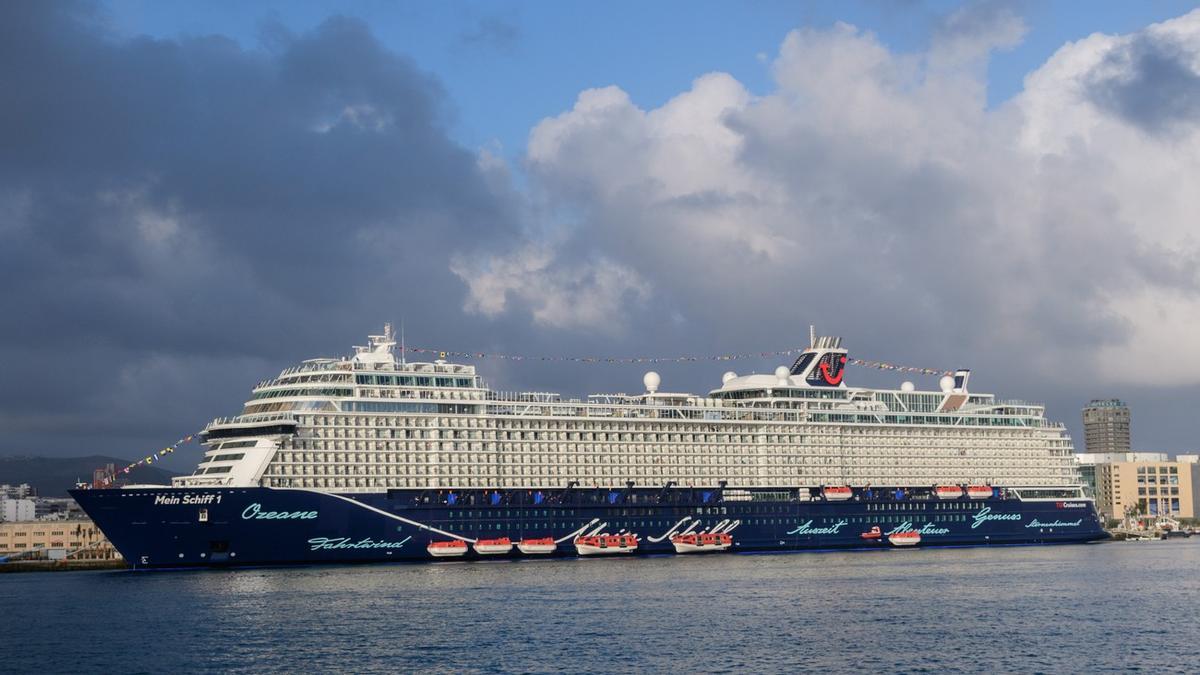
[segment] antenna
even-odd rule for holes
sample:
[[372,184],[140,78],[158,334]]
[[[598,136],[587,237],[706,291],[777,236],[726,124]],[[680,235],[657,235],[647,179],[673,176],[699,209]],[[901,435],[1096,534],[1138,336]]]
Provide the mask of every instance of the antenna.
[[406,363],[405,334],[404,329],[404,320],[402,316],[401,325],[401,365],[405,365]]
[[810,349],[815,347],[815,326],[810,323]]

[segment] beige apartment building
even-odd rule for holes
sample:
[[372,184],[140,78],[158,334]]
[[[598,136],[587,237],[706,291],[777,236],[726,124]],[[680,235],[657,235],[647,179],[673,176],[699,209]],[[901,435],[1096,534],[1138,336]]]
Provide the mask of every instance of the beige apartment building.
[[1097,464],[1095,468],[1096,505],[1105,518],[1118,519],[1125,517],[1127,508],[1140,505],[1145,516],[1169,516],[1175,518],[1197,518],[1195,497],[1197,485],[1200,480],[1200,464],[1184,461],[1132,461]]
[[13,556],[35,552],[31,557],[35,559],[49,557],[49,551],[53,550],[67,553],[72,560],[105,560],[121,557],[91,520],[49,520],[51,521],[0,522],[0,556]]

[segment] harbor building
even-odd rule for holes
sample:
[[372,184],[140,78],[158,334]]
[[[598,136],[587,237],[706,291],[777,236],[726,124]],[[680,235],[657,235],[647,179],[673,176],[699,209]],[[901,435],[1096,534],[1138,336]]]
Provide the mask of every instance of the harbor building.
[[1089,494],[1093,496],[1097,495],[1096,469],[1098,465],[1105,464],[1127,462],[1165,462],[1169,459],[1167,453],[1133,452],[1123,453],[1077,453],[1076,457],[1079,467],[1081,481],[1087,489]]
[[1130,410],[1125,403],[1117,399],[1097,400],[1091,401],[1082,411],[1086,452],[1099,454],[1114,453],[1127,453],[1131,451]]
[[1163,459],[1111,462],[1094,465],[1097,507],[1106,519],[1120,519],[1126,515],[1126,509],[1136,508],[1143,516],[1169,516],[1175,518],[1197,518],[1195,498],[1197,484],[1200,480],[1200,464],[1176,461],[1164,461],[1166,456],[1155,453],[1129,453],[1135,457],[1142,455],[1158,456]]
[[111,545],[91,519],[84,520],[11,522],[0,523],[0,558],[46,559],[101,560],[119,559],[120,555]]

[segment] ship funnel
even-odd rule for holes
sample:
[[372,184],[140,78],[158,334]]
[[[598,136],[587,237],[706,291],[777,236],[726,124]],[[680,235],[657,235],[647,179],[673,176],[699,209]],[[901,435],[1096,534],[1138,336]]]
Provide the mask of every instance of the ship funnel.
[[836,336],[822,336],[810,335],[810,346],[801,353],[789,370],[790,376],[800,376],[808,386],[842,386],[844,367],[849,360],[847,352],[841,345],[841,338]]

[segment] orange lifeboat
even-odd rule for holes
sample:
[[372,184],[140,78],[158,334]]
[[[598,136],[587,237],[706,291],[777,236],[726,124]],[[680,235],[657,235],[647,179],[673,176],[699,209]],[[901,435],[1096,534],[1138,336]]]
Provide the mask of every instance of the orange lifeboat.
[[460,540],[455,540],[451,541],[442,541],[432,542],[427,546],[427,550],[430,555],[434,557],[459,557],[464,555],[467,551],[467,542]]
[[921,539],[920,533],[914,530],[908,530],[910,531],[900,532],[888,536],[888,539],[890,543],[898,547],[903,547],[914,546],[920,543]]
[[881,530],[879,526],[873,526],[869,531],[861,533],[861,538],[868,540],[879,540],[882,535]]
[[823,488],[823,494],[826,500],[833,501],[842,501],[850,499],[853,495],[853,489],[847,486],[830,486]]
[[727,551],[733,544],[733,537],[727,533],[704,533],[698,534],[690,533],[671,537],[671,541],[677,553],[691,553]]
[[992,497],[994,493],[993,487],[986,485],[972,485],[967,487],[967,494],[970,499],[988,499]]
[[491,539],[480,539],[474,545],[475,552],[481,555],[502,555],[510,552],[513,546],[511,540],[506,537]]
[[552,537],[544,537],[546,538],[527,539],[523,539],[518,542],[517,546],[521,553],[529,555],[544,555],[554,553],[557,548],[557,544]]
[[636,550],[638,546],[638,540],[635,534],[621,534],[619,535],[598,535],[577,537],[574,541],[574,545],[579,555],[596,555],[626,553],[630,553]]
[[959,486],[939,486],[935,488],[935,495],[940,499],[958,499],[962,497],[963,493],[963,489]]

